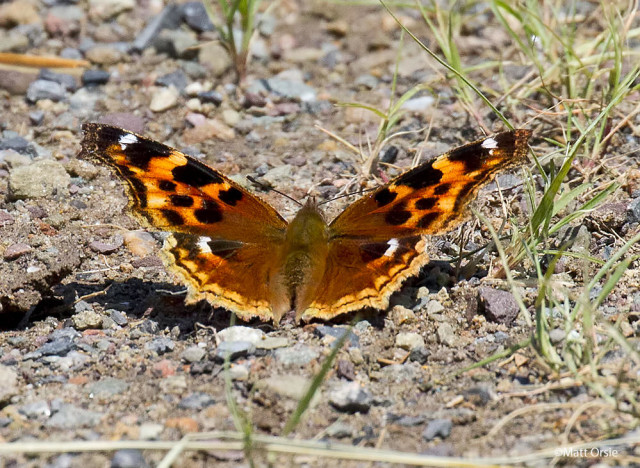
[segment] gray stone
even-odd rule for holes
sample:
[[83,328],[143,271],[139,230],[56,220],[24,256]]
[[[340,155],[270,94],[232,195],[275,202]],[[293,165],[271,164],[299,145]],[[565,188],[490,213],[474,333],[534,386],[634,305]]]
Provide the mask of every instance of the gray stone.
[[186,2],[179,6],[183,21],[192,29],[198,32],[212,31],[214,30],[214,26],[207,13],[202,2],[198,1],[193,1],[189,2]]
[[141,450],[133,449],[123,449],[115,452],[111,460],[110,468],[148,468],[150,465],[146,461]]
[[99,424],[103,416],[102,413],[87,410],[70,404],[62,403],[57,412],[44,424],[48,427],[60,429],[73,429],[75,430],[82,427],[91,427]]
[[640,197],[631,201],[627,208],[627,218],[630,223],[640,223]]
[[362,74],[357,77],[354,82],[355,85],[363,87],[369,89],[375,89],[378,85],[378,79],[372,75],[368,74]]
[[48,402],[44,400],[40,400],[35,402],[29,403],[22,406],[17,410],[22,414],[30,419],[46,418],[50,417],[51,413],[50,407]]
[[279,348],[283,348],[289,346],[289,340],[285,337],[267,337],[256,345],[258,349],[271,350]]
[[141,440],[154,440],[158,438],[164,429],[164,427],[162,424],[148,423],[142,423],[139,428],[139,436]]
[[225,341],[220,343],[215,352],[215,360],[218,362],[224,362],[227,358],[232,361],[241,357],[245,357],[255,352],[256,346],[252,343],[248,341]]
[[431,353],[426,347],[423,346],[411,349],[408,360],[424,365],[427,361]]
[[89,86],[102,85],[107,83],[111,76],[109,72],[105,70],[95,69],[90,69],[85,71],[82,75],[81,80],[84,86]]
[[487,317],[488,320],[498,323],[509,325],[515,320],[519,313],[520,309],[514,297],[510,292],[499,290],[485,286],[480,286],[478,290],[480,305],[480,312]]
[[157,337],[150,342],[146,343],[145,348],[146,349],[156,353],[159,355],[165,354],[172,351],[175,347],[175,343],[171,339],[164,337]]
[[425,112],[431,108],[434,102],[434,98],[430,96],[422,96],[410,99],[403,103],[401,109],[411,112]]
[[83,300],[81,300],[74,304],[74,309],[75,313],[79,313],[85,311],[91,311],[93,310],[93,306],[89,303]]
[[156,80],[156,85],[165,86],[165,87],[174,86],[178,90],[183,91],[189,83],[188,77],[186,75],[182,70],[177,70],[159,77]]
[[122,327],[122,326],[126,326],[128,324],[128,320],[125,314],[122,312],[118,310],[112,309],[108,309],[107,312],[109,313],[109,317],[118,325]]
[[161,31],[165,28],[174,29],[179,26],[178,6],[174,4],[169,4],[164,8],[160,14],[156,15],[150,20],[142,31],[138,35],[132,43],[132,49],[139,52],[144,50],[151,45]]
[[273,77],[266,80],[267,89],[272,93],[285,98],[298,100],[303,102],[316,101],[316,90],[302,82],[279,78],[277,77]]
[[2,385],[0,385],[0,403],[3,403],[9,401],[11,397],[19,393],[18,384],[18,376],[16,372],[9,367],[0,364],[0,382],[2,382]]
[[437,330],[437,334],[439,342],[447,346],[451,347],[455,346],[456,338],[453,328],[450,324],[445,322],[439,325]]
[[341,338],[346,334],[349,334],[345,342],[350,347],[359,347],[360,345],[358,336],[344,327],[336,326],[332,326],[320,325],[314,329],[314,334],[315,334],[322,338],[326,336],[332,336],[337,340]]
[[400,348],[411,351],[411,350],[425,346],[425,342],[423,337],[420,334],[411,332],[405,332],[397,334],[395,341],[395,345]]
[[185,349],[181,355],[181,357],[185,362],[190,363],[198,362],[202,360],[206,355],[206,351],[202,348],[198,346],[190,346],[189,348]]
[[34,103],[40,100],[48,99],[57,102],[66,99],[68,95],[64,87],[57,82],[45,80],[35,80],[28,86],[26,97],[29,102]]
[[37,358],[41,356],[64,356],[76,347],[76,345],[72,338],[66,336],[62,336],[46,343],[37,349],[32,353],[28,353],[24,358]]
[[348,382],[340,385],[331,392],[329,396],[329,403],[338,410],[343,412],[352,413],[360,412],[361,413],[367,413],[371,407],[372,399],[370,392],[363,388],[361,386],[358,382]]
[[423,432],[422,437],[427,441],[431,441],[437,437],[441,437],[443,439],[447,438],[450,434],[452,429],[452,421],[449,419],[436,419],[429,422],[427,426]]
[[[254,386],[254,390],[271,392],[275,394],[298,402],[307,392],[310,384],[310,380],[302,376],[294,375],[275,375],[264,379],[258,380]],[[322,391],[317,391],[312,398],[310,406],[315,406],[321,401],[322,395]]]
[[209,91],[204,91],[197,94],[198,99],[203,103],[212,103],[218,106],[221,104],[224,98],[223,98],[222,94],[214,90]]
[[195,392],[183,398],[178,404],[179,409],[194,410],[199,410],[212,405],[216,403],[212,396],[206,393],[202,392]]
[[12,170],[9,179],[9,191],[13,199],[30,199],[44,197],[50,197],[54,195],[67,195],[71,178],[60,163],[50,160],[41,160],[27,166],[18,167]]
[[330,425],[326,430],[327,436],[336,438],[340,439],[343,438],[352,437],[355,431],[352,426],[344,422],[340,421],[336,421],[336,422]]
[[165,53],[174,58],[191,59],[195,58],[198,54],[198,48],[194,47],[199,44],[194,34],[188,31],[179,29],[173,30],[164,29],[159,33],[152,44],[159,53]]
[[12,150],[20,154],[26,155],[32,158],[37,156],[36,150],[31,142],[24,138],[17,135],[3,138],[0,141],[0,150]]
[[564,330],[563,330],[559,328],[555,328],[549,332],[549,337],[552,343],[555,344],[561,343],[565,338],[566,335]]
[[284,365],[296,365],[303,366],[318,358],[320,354],[318,350],[309,346],[300,344],[297,344],[292,347],[276,349],[274,355],[277,361]]
[[232,326],[218,332],[217,336],[222,342],[229,341],[244,341],[249,342],[257,346],[264,338],[265,336],[264,332],[260,329],[242,326]]
[[42,69],[39,74],[38,77],[39,80],[53,81],[61,85],[65,90],[73,92],[77,89],[78,85],[75,77],[71,75],[62,73],[57,73],[52,71],[48,69]]
[[89,394],[96,398],[107,399],[115,395],[125,392],[128,388],[129,384],[120,379],[108,377],[87,386],[87,390]]

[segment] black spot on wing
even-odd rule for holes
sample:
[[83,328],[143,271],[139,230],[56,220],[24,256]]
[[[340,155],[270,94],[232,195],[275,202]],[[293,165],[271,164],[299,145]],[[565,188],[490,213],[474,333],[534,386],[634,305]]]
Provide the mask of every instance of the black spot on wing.
[[221,221],[223,217],[219,205],[215,202],[211,200],[204,200],[202,207],[195,210],[194,215],[198,221],[204,224],[212,224]]
[[181,166],[177,166],[172,170],[172,174],[176,182],[183,183],[195,187],[199,187],[210,184],[223,182],[222,177],[217,173],[203,164],[189,158],[187,164]]
[[219,199],[228,205],[234,206],[244,197],[241,191],[234,187],[232,187],[227,190],[221,191],[219,193]]
[[160,210],[162,214],[169,223],[170,225],[175,226],[180,226],[184,224],[184,220],[182,216],[177,212],[173,210],[169,209]]
[[433,222],[439,217],[440,213],[438,212],[430,212],[421,217],[417,224],[418,229],[419,228],[426,228],[430,227]]
[[464,185],[457,195],[454,207],[454,211],[460,209],[461,205],[476,188],[480,186],[478,182],[469,182],[465,185]]
[[415,206],[416,209],[421,210],[426,210],[430,209],[434,207],[438,200],[437,198],[433,197],[430,197],[426,198],[422,198],[416,201]]
[[410,219],[412,215],[411,212],[405,209],[404,203],[401,203],[394,207],[386,214],[385,219],[387,223],[395,226],[403,224]]
[[127,160],[131,165],[145,170],[148,169],[149,163],[153,158],[163,158],[167,157],[172,153],[172,149],[158,142],[146,139],[141,139],[132,134],[123,132],[121,136],[117,139],[129,137],[137,139],[136,142],[120,144],[123,146],[122,153],[126,156]]
[[433,167],[433,161],[431,161],[415,168],[402,175],[392,182],[395,185],[403,185],[415,189],[421,189],[435,185],[439,183],[443,175],[442,171]]
[[160,180],[158,184],[159,189],[167,192],[171,192],[175,191],[176,187],[176,183],[166,180]]
[[374,196],[374,199],[378,205],[378,207],[384,206],[394,201],[398,195],[397,192],[393,192],[389,190],[389,189],[385,187],[377,192]]
[[434,195],[443,195],[445,194],[450,190],[451,184],[447,183],[445,183],[438,185],[434,190]]
[[239,248],[240,249],[244,245],[242,242],[226,240],[227,239],[211,239],[207,244],[213,254],[221,258],[227,259],[233,256]]
[[169,197],[169,198],[172,205],[176,207],[191,207],[194,203],[194,201],[192,197],[187,195],[182,195],[174,194]]
[[361,258],[365,263],[369,263],[376,260],[381,257],[385,254],[389,247],[388,243],[370,243],[366,244],[359,245],[360,254]]

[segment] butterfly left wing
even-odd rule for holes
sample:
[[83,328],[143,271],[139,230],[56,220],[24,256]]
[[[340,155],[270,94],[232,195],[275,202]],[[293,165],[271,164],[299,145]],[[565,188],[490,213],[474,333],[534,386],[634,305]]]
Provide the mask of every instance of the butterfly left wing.
[[189,287],[190,301],[206,299],[213,305],[225,307],[244,319],[257,315],[264,320],[271,319],[271,294],[265,281],[255,280],[269,278],[275,267],[270,260],[272,251],[284,242],[287,223],[274,209],[220,173],[197,160],[165,145],[117,127],[91,123],[82,126],[85,133],[80,157],[96,160],[111,167],[125,182],[132,212],[144,225],[175,233],[165,241],[164,260],[168,267],[179,274]]
[[388,184],[353,203],[330,224],[329,247],[325,272],[317,290],[301,301],[305,310],[297,310],[302,319],[308,320],[315,317],[329,319],[337,315],[367,307],[386,309],[390,297],[406,279],[417,274],[429,260],[422,235],[443,233],[461,222],[466,217],[466,208],[481,187],[494,178],[498,172],[522,162],[526,155],[530,131],[521,129],[491,136],[452,150],[399,176]]

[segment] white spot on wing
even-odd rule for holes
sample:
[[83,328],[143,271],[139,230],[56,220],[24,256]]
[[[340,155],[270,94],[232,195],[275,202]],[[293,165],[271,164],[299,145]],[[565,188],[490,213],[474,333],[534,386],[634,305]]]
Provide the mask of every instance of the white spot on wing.
[[203,236],[199,238],[197,245],[200,251],[204,253],[210,253],[212,252],[208,244],[211,240],[211,238],[209,237]]
[[491,149],[489,150],[496,149],[498,146],[498,142],[494,139],[490,137],[486,139],[482,142],[481,147],[487,149]]
[[119,138],[119,142],[122,150],[126,150],[127,146],[127,145],[132,144],[137,142],[138,140],[136,136],[132,134],[124,134]]
[[384,254],[384,256],[390,257],[394,254],[397,249],[399,245],[398,239],[394,238],[391,238],[387,243],[389,247],[387,249]]

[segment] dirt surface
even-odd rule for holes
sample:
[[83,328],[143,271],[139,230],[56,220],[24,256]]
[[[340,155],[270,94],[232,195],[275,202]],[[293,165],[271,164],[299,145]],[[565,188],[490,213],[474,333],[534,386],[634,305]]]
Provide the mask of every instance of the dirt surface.
[[[230,61],[211,40],[217,37],[202,20],[189,26],[181,6],[167,12],[161,1],[72,3],[35,0],[20,8],[17,1],[0,3],[0,32],[8,51],[89,59],[92,70],[109,72],[106,84],[72,69],[53,76],[23,69],[0,68],[1,106],[0,175],[0,361],[0,399],[0,441],[178,440],[191,431],[235,430],[220,356],[225,346],[233,349],[230,394],[259,434],[280,435],[304,388],[319,369],[353,315],[328,323],[295,324],[288,316],[279,328],[256,322],[230,328],[231,314],[204,304],[184,306],[184,288],[165,270],[158,255],[162,233],[144,233],[124,209],[127,202],[120,184],[107,170],[77,159],[82,122],[109,122],[136,131],[198,157],[242,184],[252,174],[298,200],[311,193],[325,199],[382,183],[410,166],[417,153],[425,160],[482,135],[481,127],[494,132],[505,128],[478,100],[474,117],[459,103],[442,71],[414,42],[404,39],[398,66],[397,96],[418,83],[429,83],[429,90],[418,93],[394,130],[405,133],[384,146],[383,154],[398,154],[370,178],[361,177],[362,159],[318,128],[326,129],[365,151],[380,124],[373,114],[334,104],[358,101],[384,110],[389,102],[401,30],[381,8],[317,2],[280,2],[262,18],[247,79],[236,87]],[[532,333],[505,281],[488,275],[498,261],[495,251],[476,251],[491,241],[487,228],[474,219],[446,236],[429,239],[433,262],[393,297],[390,311],[364,313],[329,373],[319,395],[293,434],[297,437],[417,453],[461,457],[515,456],[558,446],[631,434],[637,422],[623,397],[618,408],[603,404],[596,391],[565,373],[554,373],[529,347],[456,377],[454,373],[528,338]],[[611,140],[598,184],[618,179],[624,184],[604,205],[560,232],[550,243],[605,260],[638,230],[633,152],[640,138],[627,126]],[[490,13],[471,16],[457,42],[467,66],[500,61],[501,74],[480,68],[473,77],[485,87],[506,90],[530,69]],[[512,171],[484,189],[474,206],[496,227],[507,231],[511,222],[526,225],[529,216],[521,171]],[[163,457],[160,451],[51,455],[0,454],[0,466],[152,466]],[[638,273],[634,263],[598,311],[637,349]],[[502,109],[515,125],[533,129],[532,146],[539,157],[553,151],[547,140],[563,135],[552,119],[537,119],[535,100],[522,105],[504,100]],[[185,453],[175,466],[248,466],[240,451]],[[615,446],[616,456],[565,457],[554,461],[569,466],[626,465],[639,456],[637,446]],[[577,296],[592,273],[581,261],[567,256],[556,265],[558,280]],[[532,265],[516,267],[522,297],[532,315],[538,290]],[[626,353],[616,351],[607,356],[609,367],[598,371],[614,388],[630,364]],[[578,159],[566,188],[573,188],[604,161]],[[428,43],[434,39],[415,10],[403,11],[402,21]],[[167,27],[134,52],[135,41],[158,16],[165,15]],[[297,208],[291,201],[253,188],[289,219]],[[326,458],[281,456],[292,466],[332,466]],[[325,206],[329,219],[341,211],[350,200],[342,198]],[[569,331],[555,327],[554,344],[559,350]],[[457,264],[460,239],[468,256]],[[181,50],[189,40],[203,48]]]

